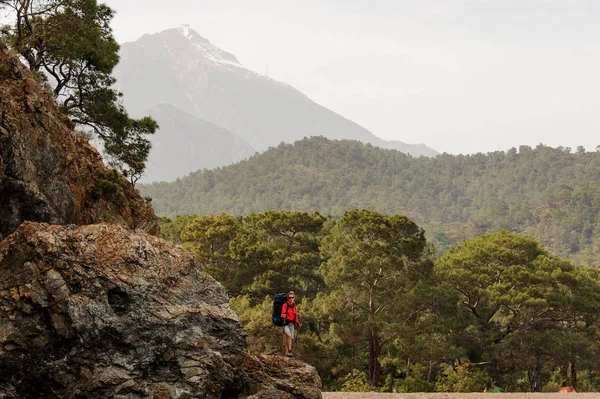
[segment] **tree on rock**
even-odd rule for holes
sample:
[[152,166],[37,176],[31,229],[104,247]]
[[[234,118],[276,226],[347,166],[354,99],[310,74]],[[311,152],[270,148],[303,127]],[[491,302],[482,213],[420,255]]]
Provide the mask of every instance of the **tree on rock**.
[[121,169],[133,185],[141,177],[151,146],[146,135],[154,133],[158,126],[154,120],[148,117],[137,119],[130,118],[120,102],[121,93],[112,88],[115,81],[111,74],[119,59],[119,46],[113,37],[110,22],[115,12],[109,7],[94,0],[0,0],[0,9],[7,10],[12,23],[2,27],[2,38],[12,49],[20,54],[37,77],[51,85],[53,94],[62,110],[77,124],[87,128],[102,140],[110,165]]

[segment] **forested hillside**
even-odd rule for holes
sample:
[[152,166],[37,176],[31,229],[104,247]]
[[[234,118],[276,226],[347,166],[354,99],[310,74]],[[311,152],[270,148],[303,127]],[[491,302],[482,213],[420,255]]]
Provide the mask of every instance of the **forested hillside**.
[[441,154],[434,158],[415,158],[394,150],[386,150],[352,141],[336,141],[314,136],[291,144],[283,144],[237,164],[219,169],[198,171],[173,183],[158,183],[139,187],[143,194],[153,198],[153,206],[158,214],[171,217],[184,214],[217,214],[221,212],[239,215],[273,209],[316,211],[338,217],[351,208],[365,208],[388,214],[405,214],[425,229],[428,238],[440,253],[456,242],[503,228],[516,233],[531,235],[554,253],[583,264],[599,266],[600,227],[598,212],[600,208],[600,152],[587,152],[583,149],[553,148],[541,145],[533,148],[527,146],[487,154],[461,155]]
[[563,385],[575,386],[578,391],[598,392],[600,385],[600,277],[598,269],[575,265],[548,252],[534,239],[502,230],[455,244],[440,257],[434,255],[421,227],[403,215],[386,215],[369,210],[346,211],[337,221],[315,212],[271,211],[235,217],[224,213],[214,216],[184,216],[162,220],[161,231],[164,236],[195,252],[204,268],[227,288],[231,297],[230,304],[239,316],[247,335],[248,350],[252,353],[280,353],[281,333],[271,320],[274,293],[294,291],[302,324],[293,347],[293,356],[316,366],[323,381],[325,390],[403,392],[481,392],[493,379],[510,392],[520,391],[555,392]]

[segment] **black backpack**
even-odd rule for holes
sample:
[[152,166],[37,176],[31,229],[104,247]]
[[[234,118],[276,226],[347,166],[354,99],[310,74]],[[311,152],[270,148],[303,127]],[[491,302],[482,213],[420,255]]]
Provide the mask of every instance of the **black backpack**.
[[275,326],[283,326],[287,323],[285,317],[281,318],[282,309],[283,305],[287,302],[287,294],[283,293],[276,293],[273,304],[273,308],[272,321]]

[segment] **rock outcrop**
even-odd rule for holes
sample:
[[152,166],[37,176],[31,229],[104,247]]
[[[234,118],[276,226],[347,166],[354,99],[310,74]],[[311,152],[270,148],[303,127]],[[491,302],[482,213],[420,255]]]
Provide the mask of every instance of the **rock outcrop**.
[[279,356],[271,356],[264,355],[255,357],[247,356],[244,361],[242,368],[245,374],[250,377],[248,381],[249,390],[256,393],[248,397],[248,399],[282,399],[313,398],[321,398],[321,381],[314,367],[308,365],[302,362]]
[[320,398],[320,380],[314,368],[298,361],[277,356],[252,357],[244,353],[245,337],[237,315],[230,309],[225,289],[202,270],[197,258],[182,248],[145,233],[136,233],[116,225],[62,226],[26,222],[0,244],[0,397],[13,398],[249,398],[257,399]]
[[319,376],[314,368],[301,362],[277,356],[250,356],[245,351],[245,336],[237,315],[230,309],[225,289],[202,269],[201,263],[192,253],[156,237],[157,220],[150,205],[117,173],[104,167],[100,156],[83,135],[74,133],[70,121],[60,112],[51,96],[37,85],[30,72],[0,44],[0,398],[138,399],[228,399],[321,399]]
[[157,232],[157,220],[151,207],[123,177],[103,165],[100,154],[88,143],[87,137],[80,133],[74,133],[72,123],[58,108],[52,96],[39,86],[28,69],[4,47],[0,44],[0,239],[14,231],[24,220],[63,224],[89,224],[103,222],[117,224],[150,232]]

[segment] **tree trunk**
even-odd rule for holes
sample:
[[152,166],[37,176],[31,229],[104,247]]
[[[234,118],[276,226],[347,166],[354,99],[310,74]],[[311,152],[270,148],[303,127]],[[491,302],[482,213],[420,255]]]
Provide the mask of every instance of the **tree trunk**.
[[427,382],[430,383],[432,382],[433,366],[433,362],[431,361],[429,361],[429,364],[427,378]]
[[406,371],[405,386],[405,390],[406,392],[410,392],[410,388],[409,383],[408,383],[411,371],[411,360],[410,355],[407,359]]
[[379,333],[375,318],[375,306],[373,293],[370,291],[369,300],[369,317],[370,327],[369,350],[369,382],[371,386],[375,387],[379,386],[379,382],[381,371],[381,365],[379,360],[380,358],[381,350],[379,338]]
[[[354,342],[352,345],[352,355],[351,362],[352,370],[356,369],[356,345]],[[356,320],[355,311],[355,305],[356,304],[352,303],[351,308],[352,320],[353,322]]]
[[369,343],[369,381],[371,386],[376,387],[379,385],[379,381],[381,372],[381,366],[379,361],[381,348],[380,349],[379,337],[377,328],[374,325],[371,329],[371,333]]
[[540,362],[536,360],[531,381],[531,391],[534,392],[542,392],[541,379],[541,367]]
[[577,376],[576,367],[574,362],[572,362],[570,363],[570,367],[571,377],[570,386],[576,389],[577,389]]

